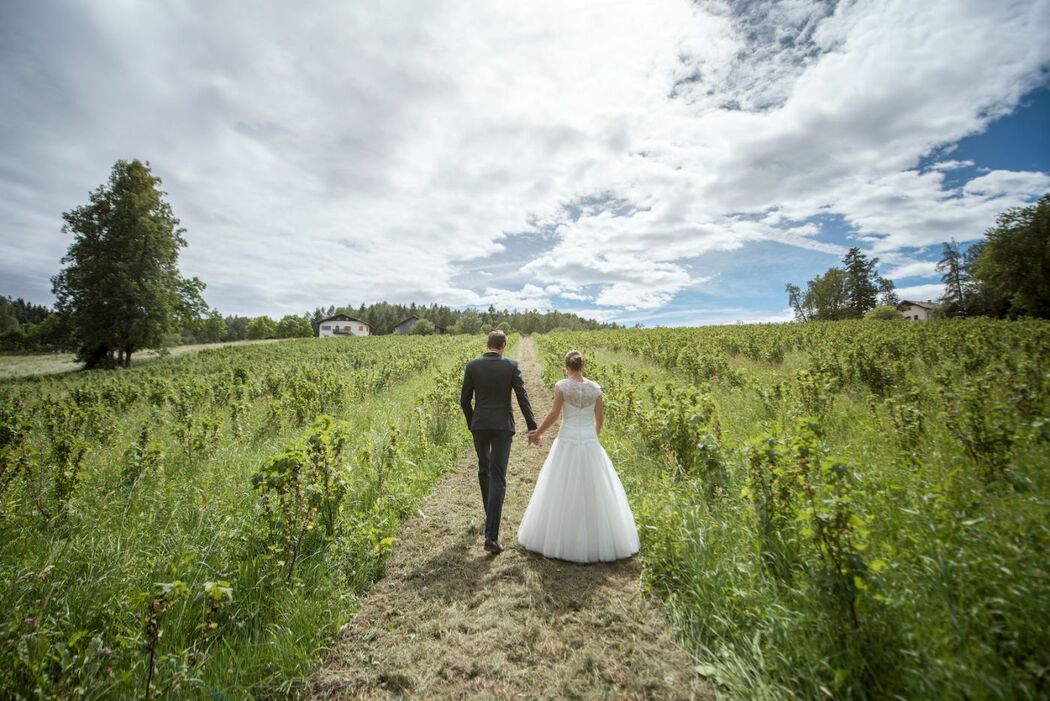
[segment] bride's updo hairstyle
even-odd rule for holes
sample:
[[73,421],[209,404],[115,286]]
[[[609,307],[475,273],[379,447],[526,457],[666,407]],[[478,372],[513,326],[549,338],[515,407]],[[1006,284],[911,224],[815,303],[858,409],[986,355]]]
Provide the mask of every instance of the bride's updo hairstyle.
[[578,372],[582,371],[585,364],[584,358],[580,352],[576,350],[572,350],[567,353],[565,357],[565,366],[569,369]]

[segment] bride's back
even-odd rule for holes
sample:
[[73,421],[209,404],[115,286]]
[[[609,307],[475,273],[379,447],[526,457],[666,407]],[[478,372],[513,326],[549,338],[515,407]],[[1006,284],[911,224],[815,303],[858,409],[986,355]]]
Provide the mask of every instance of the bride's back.
[[584,378],[578,380],[571,378],[564,378],[555,385],[563,394],[563,417],[559,437],[580,439],[589,438],[596,438],[593,421],[595,403],[601,395],[601,389],[599,385],[591,380]]

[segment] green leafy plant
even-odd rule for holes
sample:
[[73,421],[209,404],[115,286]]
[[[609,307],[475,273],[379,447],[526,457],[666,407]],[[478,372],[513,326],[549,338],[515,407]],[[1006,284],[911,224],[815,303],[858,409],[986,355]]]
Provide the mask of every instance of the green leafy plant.
[[147,674],[145,682],[144,698],[149,699],[151,694],[154,678],[157,668],[158,652],[161,639],[163,635],[163,624],[167,614],[173,607],[177,601],[184,599],[189,595],[189,588],[181,580],[176,580],[166,583],[158,583],[153,592],[145,597],[147,601],[146,612],[144,616],[145,632],[145,651],[147,655]]
[[345,422],[337,422],[327,416],[321,416],[305,436],[287,447],[282,454],[271,460],[252,477],[252,484],[260,495],[263,513],[269,524],[273,550],[284,573],[285,582],[290,580],[307,538],[320,522],[325,526],[329,535],[334,534],[338,510],[347,490],[342,454],[348,443],[349,427]]

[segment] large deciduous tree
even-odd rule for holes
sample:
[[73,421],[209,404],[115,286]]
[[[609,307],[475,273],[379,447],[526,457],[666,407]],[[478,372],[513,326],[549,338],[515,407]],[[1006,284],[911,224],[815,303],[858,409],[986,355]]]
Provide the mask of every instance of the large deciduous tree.
[[314,335],[313,327],[307,316],[285,315],[276,325],[276,336],[279,338],[295,338],[310,337]]
[[159,187],[162,181],[151,173],[148,163],[120,160],[114,165],[109,180],[90,194],[89,203],[64,213],[63,231],[75,237],[62,261],[67,267],[51,280],[59,312],[67,315],[78,343],[78,357],[90,367],[130,366],[132,354],[144,348],[158,348],[188,320],[199,316],[204,307],[200,294],[204,286],[197,278],[182,278],[178,268],[178,253],[186,244],[184,233]]
[[807,283],[807,288],[804,299],[804,307],[811,311],[807,314],[811,320],[838,320],[852,317],[852,310],[850,305],[849,278],[847,272],[836,266],[827,270],[824,275],[819,275]]
[[206,343],[213,343],[223,340],[227,332],[227,325],[225,320],[221,314],[216,310],[211,310],[206,317],[199,322],[199,328],[200,336]]
[[974,282],[978,298],[976,304],[986,313],[1050,318],[1050,194],[1046,194],[1034,205],[1022,208],[1013,208],[1000,214],[994,227],[986,232],[986,239],[968,249],[968,269]]
[[269,338],[275,338],[277,335],[277,324],[269,317],[264,315],[254,318],[246,324],[245,337],[250,340],[259,340]]

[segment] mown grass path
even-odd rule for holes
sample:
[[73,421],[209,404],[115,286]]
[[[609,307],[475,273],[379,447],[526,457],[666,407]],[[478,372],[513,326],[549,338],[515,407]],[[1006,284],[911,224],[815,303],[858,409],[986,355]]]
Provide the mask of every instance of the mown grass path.
[[[361,601],[358,613],[341,633],[325,661],[309,679],[307,689],[313,698],[555,698],[698,699],[715,697],[711,687],[695,672],[695,660],[675,643],[663,611],[642,592],[640,563],[637,558],[610,564],[578,565],[544,558],[524,551],[514,537],[549,447],[529,448],[523,436],[513,444],[500,539],[508,549],[497,557],[482,550],[482,514],[474,453],[465,454],[422,505],[419,514],[405,523],[387,565],[386,574]],[[551,406],[551,390],[541,384],[541,370],[530,339],[524,339],[516,349],[533,405],[540,417]]]

